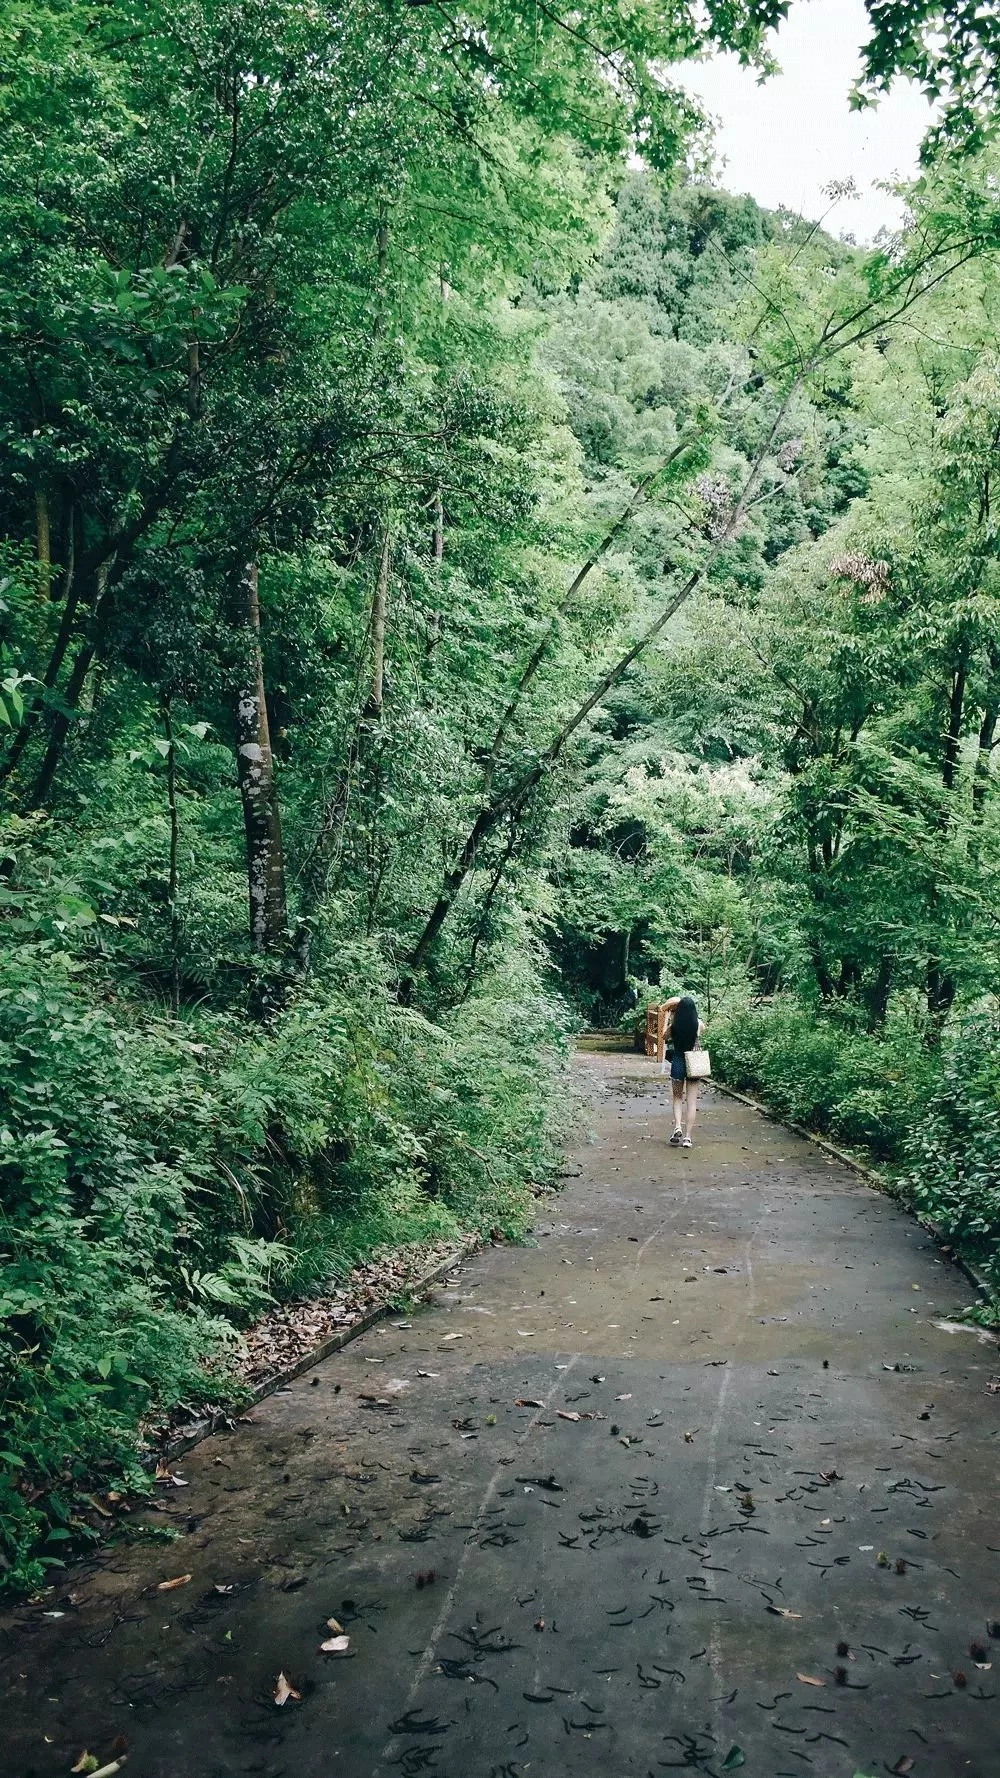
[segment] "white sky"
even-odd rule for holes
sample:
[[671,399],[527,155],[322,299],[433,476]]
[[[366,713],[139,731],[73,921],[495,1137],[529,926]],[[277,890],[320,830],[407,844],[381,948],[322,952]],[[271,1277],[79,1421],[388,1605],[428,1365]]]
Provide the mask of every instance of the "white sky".
[[715,120],[719,183],[733,192],[748,192],[765,207],[787,206],[814,220],[830,208],[821,188],[831,181],[854,177],[862,197],[842,200],[826,220],[829,231],[870,242],[881,226],[897,227],[902,211],[894,198],[873,188],[876,181],[915,173],[919,146],[931,116],[927,102],[914,85],[900,79],[873,110],[850,112],[849,94],[860,65],[860,48],[868,34],[864,0],[795,0],[788,19],[770,38],[782,72],[762,84],[730,54],[672,70],[673,77],[699,97]]

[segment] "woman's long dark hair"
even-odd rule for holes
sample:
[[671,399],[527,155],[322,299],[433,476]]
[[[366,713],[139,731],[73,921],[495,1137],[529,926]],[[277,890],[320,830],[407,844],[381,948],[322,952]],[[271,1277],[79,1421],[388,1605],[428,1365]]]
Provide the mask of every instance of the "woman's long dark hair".
[[671,1035],[674,1051],[685,1052],[694,1048],[697,1043],[699,1019],[696,1005],[692,997],[685,995],[680,1000],[674,1012],[671,1030]]

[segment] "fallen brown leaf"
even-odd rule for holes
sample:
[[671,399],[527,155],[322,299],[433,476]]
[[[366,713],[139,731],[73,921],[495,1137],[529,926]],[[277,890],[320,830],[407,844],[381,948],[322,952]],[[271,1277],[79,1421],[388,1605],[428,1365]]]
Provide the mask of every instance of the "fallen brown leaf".
[[184,1574],[162,1582],[158,1584],[157,1591],[164,1592],[174,1590],[189,1583],[192,1577],[190,1573]]
[[544,1401],[535,1398],[516,1398],[514,1405],[520,1407],[544,1408]]
[[344,1654],[349,1650],[350,1638],[347,1634],[338,1634],[326,1640],[320,1644],[320,1652],[327,1654]]
[[283,1671],[278,1674],[273,1695],[276,1706],[283,1706],[290,1698],[301,1702],[301,1693],[292,1686]]
[[776,1615],[786,1619],[795,1620],[801,1620],[802,1614],[793,1611],[787,1608],[782,1608],[769,1604],[766,1609],[772,1615]]
[[825,1687],[826,1682],[816,1677],[799,1672],[795,1675],[799,1682],[815,1687]]
[[167,1482],[176,1487],[186,1487],[190,1484],[174,1472],[172,1472],[164,1461],[160,1460],[157,1464],[154,1478],[158,1481]]
[[557,1410],[557,1417],[572,1422],[578,1422],[582,1419],[580,1413],[575,1411]]
[[335,1617],[332,1617],[327,1620],[327,1627],[335,1634],[343,1634],[343,1627]]

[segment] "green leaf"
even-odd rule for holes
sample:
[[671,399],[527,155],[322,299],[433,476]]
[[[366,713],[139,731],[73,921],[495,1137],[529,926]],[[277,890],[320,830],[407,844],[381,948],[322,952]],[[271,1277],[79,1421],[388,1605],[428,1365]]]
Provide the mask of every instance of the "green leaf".
[[733,1744],[723,1762],[721,1770],[725,1772],[733,1771],[744,1766],[746,1762],[746,1756],[739,1744]]
[[114,1361],[111,1355],[105,1354],[96,1361],[96,1368],[98,1373],[104,1380],[110,1376]]

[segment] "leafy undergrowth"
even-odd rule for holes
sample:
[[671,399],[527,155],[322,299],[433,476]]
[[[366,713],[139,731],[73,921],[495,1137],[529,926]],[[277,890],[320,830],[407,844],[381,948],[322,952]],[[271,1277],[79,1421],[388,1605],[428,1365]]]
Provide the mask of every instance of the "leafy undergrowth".
[[147,1488],[148,1428],[235,1404],[267,1361],[265,1335],[242,1336],[280,1303],[319,1297],[346,1308],[369,1287],[355,1269],[377,1251],[405,1249],[424,1270],[427,1252],[451,1251],[468,1230],[519,1239],[531,1220],[536,1187],[556,1175],[564,1013],[523,979],[488,982],[457,1014],[435,1021],[395,1004],[384,982],[349,958],[340,979],[317,983],[267,1029],[230,1014],[200,1009],[174,1021],[133,1003],[110,976],[53,941],[33,941],[0,956],[0,1403],[0,1574],[5,1590],[35,1589],[105,1532],[109,1498]]
[[852,1146],[885,1165],[887,1186],[934,1228],[959,1256],[975,1265],[988,1283],[992,1301],[976,1314],[992,1323],[1000,1320],[1000,1033],[994,1018],[971,1016],[945,1034],[940,1050],[927,1050],[902,1021],[879,1037],[790,1000],[780,999],[712,1023],[712,1058],[721,1081],[756,1094],[779,1115]]

